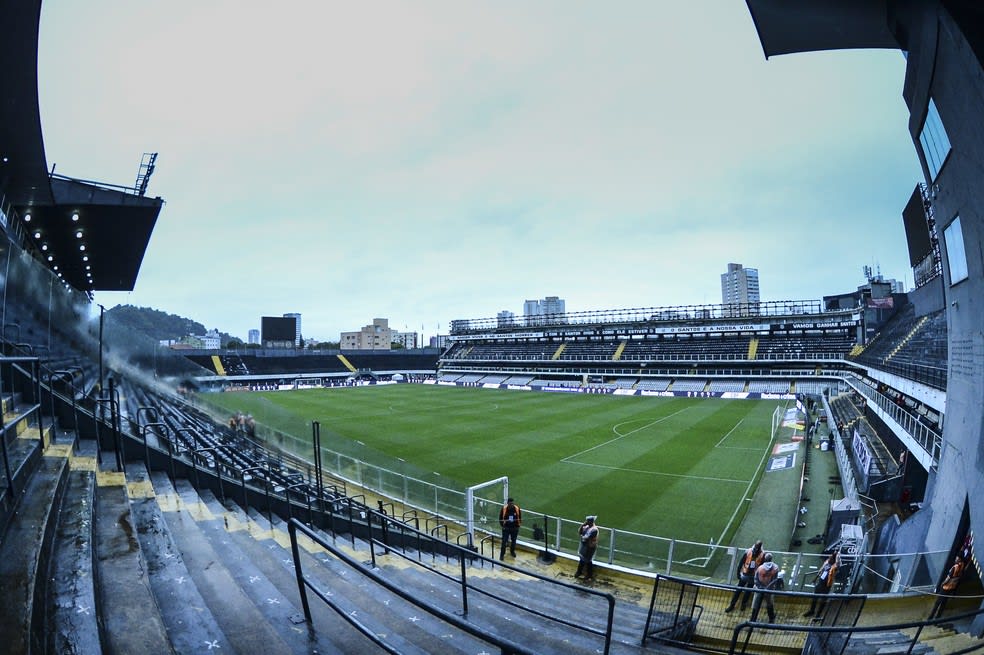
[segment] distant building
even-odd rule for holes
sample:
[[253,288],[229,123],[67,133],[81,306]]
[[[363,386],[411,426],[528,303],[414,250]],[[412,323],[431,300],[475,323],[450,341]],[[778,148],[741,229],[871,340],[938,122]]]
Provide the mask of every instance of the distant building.
[[548,323],[562,323],[566,322],[566,316],[565,301],[555,296],[549,296],[541,300],[526,300],[524,304],[524,321],[526,326],[544,325]]
[[744,268],[740,263],[729,263],[726,273],[721,274],[721,284],[723,311],[725,316],[740,316],[757,315],[759,311],[760,295],[758,269]]
[[497,323],[498,327],[508,327],[516,325],[515,315],[512,311],[504,310],[497,313]]
[[894,279],[884,279],[881,275],[869,276],[868,282],[857,287],[855,292],[827,296],[823,297],[824,308],[828,311],[863,308],[863,334],[858,335],[858,343],[868,343],[888,320],[907,302],[907,295],[904,291],[904,284]]
[[250,329],[248,332],[248,344],[260,344],[260,329]]
[[382,318],[375,318],[371,325],[364,326],[358,332],[343,332],[340,336],[340,350],[390,350],[393,339],[394,332],[388,325],[388,319]]
[[392,343],[398,343],[407,349],[413,349],[418,347],[418,332],[392,332]]
[[294,343],[295,347],[300,346],[301,342],[301,313],[286,313],[282,315],[285,318],[291,318],[295,319],[295,332]]
[[446,349],[449,345],[449,339],[448,335],[436,335],[429,338],[429,346],[432,348],[437,348]]
[[209,350],[217,350],[221,348],[221,337],[216,329],[208,330],[205,335],[188,335],[182,339],[183,344],[195,348]]

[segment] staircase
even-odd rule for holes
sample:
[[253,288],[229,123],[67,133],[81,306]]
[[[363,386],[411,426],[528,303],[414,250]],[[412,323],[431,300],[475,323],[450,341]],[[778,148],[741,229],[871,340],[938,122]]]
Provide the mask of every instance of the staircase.
[[884,357],[883,362],[887,363],[919,332],[925,323],[929,320],[930,316],[928,315],[920,318],[913,328],[901,339],[895,344],[894,348],[890,351],[888,355]]
[[620,360],[625,349],[628,343],[628,342],[623,340],[619,344],[612,358],[612,361],[618,361]]
[[352,373],[357,373],[358,371],[354,365],[342,354],[338,354],[337,357],[342,364]]

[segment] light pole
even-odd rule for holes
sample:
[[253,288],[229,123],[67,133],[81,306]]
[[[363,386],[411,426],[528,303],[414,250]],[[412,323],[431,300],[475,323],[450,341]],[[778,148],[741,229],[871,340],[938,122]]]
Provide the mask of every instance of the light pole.
[[103,394],[104,381],[103,370],[103,341],[104,315],[105,309],[103,305],[99,304],[100,311],[99,326],[99,385],[100,395]]

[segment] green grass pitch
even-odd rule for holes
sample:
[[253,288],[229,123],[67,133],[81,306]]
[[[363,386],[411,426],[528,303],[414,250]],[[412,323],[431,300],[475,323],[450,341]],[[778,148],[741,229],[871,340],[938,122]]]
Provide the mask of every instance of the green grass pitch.
[[360,455],[376,464],[390,456],[392,469],[439,474],[446,485],[459,488],[507,475],[511,493],[525,509],[575,520],[597,513],[600,523],[623,530],[699,542],[727,542],[741,521],[746,499],[752,496],[770,446],[770,423],[777,401],[668,398],[530,392],[403,384],[384,386],[270,392],[209,394],[206,400],[231,412],[250,412],[260,423],[311,442],[311,421],[320,421],[323,447]]

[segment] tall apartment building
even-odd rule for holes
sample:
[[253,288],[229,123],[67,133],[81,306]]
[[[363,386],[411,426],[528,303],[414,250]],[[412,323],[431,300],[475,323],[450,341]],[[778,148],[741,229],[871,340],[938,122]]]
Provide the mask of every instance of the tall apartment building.
[[250,329],[248,332],[248,344],[260,344],[260,329]]
[[301,313],[286,313],[282,315],[285,318],[295,318],[295,347],[299,347],[301,343]]
[[760,295],[758,269],[745,268],[739,263],[729,263],[727,272],[721,275],[722,302],[725,316],[738,316],[757,315],[759,310]]
[[566,313],[565,306],[565,301],[555,296],[549,296],[541,300],[526,300],[524,304],[524,320],[526,325],[542,325],[548,322],[553,323],[566,322],[564,315]]

